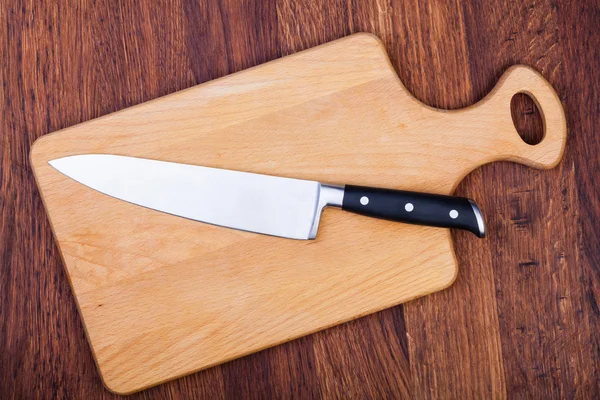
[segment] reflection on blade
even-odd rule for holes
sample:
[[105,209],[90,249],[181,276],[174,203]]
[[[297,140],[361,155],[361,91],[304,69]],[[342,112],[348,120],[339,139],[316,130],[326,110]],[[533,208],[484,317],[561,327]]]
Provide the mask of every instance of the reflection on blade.
[[118,199],[163,212],[199,221],[236,229],[295,239],[308,239],[317,208],[320,186],[317,182],[183,164],[123,156],[99,154],[87,154],[66,157],[49,161],[50,165],[65,175],[93,189]]

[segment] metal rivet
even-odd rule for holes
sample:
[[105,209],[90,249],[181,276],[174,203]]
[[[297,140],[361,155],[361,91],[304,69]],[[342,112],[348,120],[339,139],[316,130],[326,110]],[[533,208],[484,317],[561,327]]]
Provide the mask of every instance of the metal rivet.
[[408,212],[412,212],[414,209],[414,205],[411,203],[406,203],[405,206],[405,210]]
[[458,211],[457,211],[453,209],[449,212],[449,216],[453,219],[456,219],[457,218],[459,214]]
[[363,206],[368,204],[369,202],[369,198],[365,196],[363,196],[360,198],[360,202]]

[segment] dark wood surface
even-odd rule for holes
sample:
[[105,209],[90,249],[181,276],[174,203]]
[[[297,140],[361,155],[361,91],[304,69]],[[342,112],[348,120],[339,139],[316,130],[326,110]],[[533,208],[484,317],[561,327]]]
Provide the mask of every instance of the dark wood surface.
[[[110,1],[0,1],[0,341],[0,398],[114,398],[103,386],[92,357],[59,254],[28,164],[29,147],[41,135],[362,30],[374,33],[383,39],[398,75],[415,97],[435,107],[462,108],[485,96],[508,65],[523,63],[535,67],[555,87],[567,110],[569,135],[565,158],[555,170],[539,171],[508,163],[489,164],[467,176],[456,193],[477,199],[487,218],[489,236],[484,242],[461,232],[453,234],[461,271],[451,289],[138,393],[130,398],[492,398],[592,398],[600,389],[600,245],[599,134],[600,114],[600,5],[595,1],[439,1],[371,0],[305,1],[282,0]],[[527,141],[539,140],[542,130],[538,113],[528,98],[518,97],[513,103],[513,114]]]

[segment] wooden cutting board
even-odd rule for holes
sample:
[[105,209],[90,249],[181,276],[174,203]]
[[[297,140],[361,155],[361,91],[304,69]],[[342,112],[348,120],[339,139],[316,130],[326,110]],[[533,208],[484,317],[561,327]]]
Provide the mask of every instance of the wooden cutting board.
[[[560,161],[566,138],[566,122],[561,103],[550,85],[537,73],[523,65],[510,68],[487,97],[473,106],[457,111],[436,110],[415,100],[398,79],[378,38],[368,34],[358,34],[44,136],[36,142],[30,154],[33,167],[101,375],[109,390],[127,394],[448,287],[458,274],[449,230],[406,225],[367,218],[332,209],[325,210],[316,241],[296,241],[231,230],[168,215],[111,198],[71,180],[48,165],[49,160],[70,155],[90,153],[117,154],[343,184],[366,185],[450,194],[464,176],[480,165],[498,160],[511,160],[538,168],[551,168]],[[520,91],[533,97],[543,115],[545,136],[539,145],[526,145],[515,130],[510,113],[510,99]]]

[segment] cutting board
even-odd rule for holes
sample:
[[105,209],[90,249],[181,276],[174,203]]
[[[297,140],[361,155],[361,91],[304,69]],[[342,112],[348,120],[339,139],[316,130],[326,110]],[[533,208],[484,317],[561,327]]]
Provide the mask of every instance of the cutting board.
[[[111,198],[71,180],[48,165],[50,159],[88,153],[108,153],[343,184],[365,185],[449,194],[471,170],[495,160],[511,160],[537,168],[551,168],[560,161],[566,138],[565,116],[560,101],[548,82],[527,66],[510,67],[486,98],[465,110],[447,111],[431,108],[414,99],[398,79],[378,38],[368,34],[357,34],[47,135],[37,140],[31,151],[32,165],[99,370],[108,389],[118,393],[129,393],[199,370],[449,287],[458,273],[449,230],[380,221],[328,208],[324,213],[316,241],[289,240],[223,228],[168,215]],[[535,146],[524,143],[513,125],[509,103],[516,92],[531,95],[541,112],[545,129],[543,140]],[[479,240],[463,234],[464,240]]]

